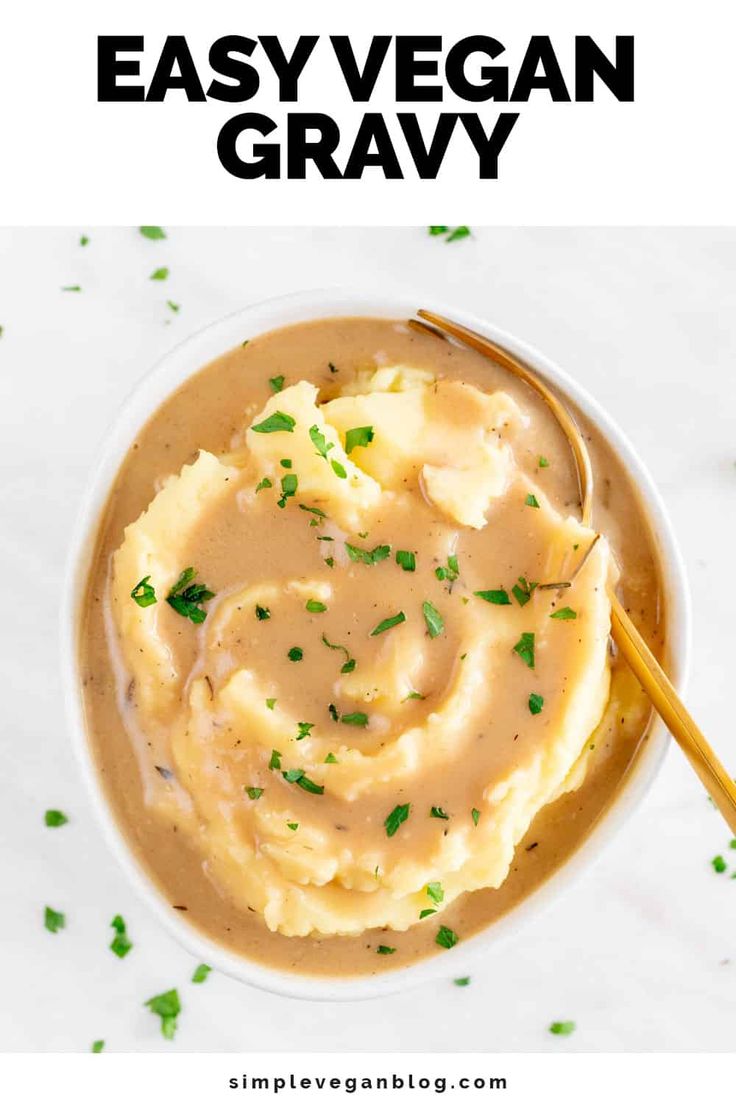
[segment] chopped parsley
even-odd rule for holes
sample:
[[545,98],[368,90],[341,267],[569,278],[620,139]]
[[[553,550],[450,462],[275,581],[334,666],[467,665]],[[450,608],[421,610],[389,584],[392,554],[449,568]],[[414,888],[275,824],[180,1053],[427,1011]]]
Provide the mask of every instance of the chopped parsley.
[[419,914],[419,919],[421,920],[429,916],[437,914],[437,910],[432,908],[424,908]]
[[324,786],[320,785],[309,779],[304,770],[297,768],[281,772],[282,776],[287,782],[299,785],[303,789],[308,792],[313,794],[320,795],[324,794]]
[[287,654],[289,660],[293,662],[297,662],[302,660],[303,656],[303,648],[296,646],[291,648],[290,648]]
[[331,460],[330,463],[332,469],[335,475],[342,479],[347,479],[347,472],[342,464],[335,460]]
[[388,837],[393,837],[396,833],[401,825],[408,819],[410,812],[410,803],[398,805],[389,813],[384,822],[384,826]]
[[549,1028],[549,1032],[555,1035],[568,1036],[572,1034],[576,1029],[576,1025],[574,1021],[556,1021],[551,1024]]
[[327,514],[323,511],[316,507],[310,506],[300,503],[299,506],[300,509],[306,512],[312,513],[318,517],[323,519],[327,518]]
[[271,488],[273,485],[272,481],[268,477],[264,477],[257,485],[255,489],[255,493],[259,493],[263,489]]
[[78,293],[82,290],[80,285],[67,285],[69,286],[64,286],[60,289],[65,292],[73,292]]
[[414,572],[416,568],[416,557],[414,552],[405,550],[398,550],[396,553],[396,563],[405,571],[410,572]]
[[717,855],[711,860],[711,864],[715,872],[720,874],[725,872],[727,868],[727,864],[721,855]]
[[268,766],[268,770],[279,770],[281,767],[281,754],[277,749],[272,749],[272,751]]
[[538,459],[538,464],[539,468],[546,468],[550,466],[548,459],[540,455]]
[[572,620],[577,618],[577,613],[569,607],[564,607],[550,614],[550,619],[563,620]]
[[270,619],[271,615],[270,609],[257,604],[255,608],[255,612],[257,620],[262,621]]
[[459,575],[459,567],[456,555],[450,555],[447,559],[447,567],[440,566],[435,569],[435,576],[441,581],[447,581],[451,584],[455,582]]
[[110,945],[110,950],[120,958],[124,958],[132,948],[133,944],[128,937],[125,922],[118,913],[111,922],[111,926],[115,931],[115,935]]
[[324,761],[325,764],[336,764],[339,762],[332,752],[329,752]]
[[525,505],[535,508],[539,508],[539,503],[535,495],[531,493],[528,493],[525,500]]
[[424,600],[422,608],[424,617],[428,632],[431,638],[435,638],[444,631],[444,622],[442,617],[432,603]]
[[84,247],[88,245],[90,240],[87,235],[81,235],[79,241],[79,246]]
[[263,788],[257,787],[245,787],[245,791],[248,797],[252,800],[258,800],[262,795],[264,791]]
[[317,455],[328,461],[328,452],[335,447],[333,442],[327,442],[326,438],[317,425],[312,425],[309,430],[309,436],[317,451]]
[[537,582],[528,582],[525,577],[519,577],[517,583],[512,588],[512,593],[521,607],[525,606],[530,599],[534,590],[538,586]]
[[323,633],[321,640],[326,646],[332,650],[337,650],[342,652],[345,657],[345,662],[341,668],[340,673],[345,674],[349,673],[355,669],[356,665],[356,661],[351,656],[347,648],[343,645],[331,643]]
[[426,889],[426,893],[434,903],[439,904],[444,900],[444,891],[440,882],[435,881],[427,884]]
[[299,741],[309,736],[314,725],[314,723],[304,722],[297,722],[298,728],[298,734],[295,740]]
[[466,987],[471,984],[471,979],[468,975],[467,977],[463,977],[454,979],[453,984],[458,987]]
[[327,611],[327,607],[325,603],[312,599],[308,599],[305,607],[308,612],[315,613],[322,613]]
[[173,313],[177,313],[181,310],[180,305],[170,300],[167,300],[167,305]]
[[449,230],[449,227],[445,226],[429,226],[428,231],[430,236],[438,236],[446,234]]
[[150,240],[161,240],[166,238],[167,236],[163,228],[159,226],[140,226],[139,231],[142,236]]
[[492,604],[499,605],[510,605],[510,599],[506,590],[501,589],[474,592],[474,595]]
[[436,819],[449,820],[449,816],[441,807],[437,806],[432,806],[430,810],[430,817]]
[[382,955],[391,955],[396,952],[396,948],[381,944],[377,948],[377,954]]
[[346,542],[345,547],[349,557],[352,561],[372,565],[386,559],[390,554],[391,549],[389,545],[378,545],[371,551],[363,549]]
[[55,910],[46,905],[44,915],[44,925],[47,930],[52,933],[57,933],[66,926],[66,918],[64,913]]
[[275,698],[266,698],[266,706],[269,710],[273,710],[275,706],[277,699]]
[[425,696],[417,691],[412,691],[402,700],[401,704],[407,701],[412,700],[425,700]]
[[441,947],[445,949],[451,949],[458,943],[459,938],[453,930],[443,925],[440,928],[436,936],[435,942]]
[[468,226],[464,225],[453,228],[446,226],[431,226],[428,228],[430,236],[445,236],[445,241],[449,243],[466,238],[471,235],[471,231]]
[[281,479],[281,485],[282,493],[280,499],[276,502],[280,508],[284,508],[288,499],[296,494],[298,487],[298,479],[297,475],[293,473],[285,474]]
[[280,375],[268,379],[271,390],[275,393],[278,393],[282,391],[285,379],[284,375]]
[[471,809],[471,815],[474,825],[477,826],[480,818],[481,812],[476,808]]
[[203,983],[207,978],[212,969],[209,965],[202,963],[197,966],[191,978],[192,983],[197,984]]
[[293,461],[288,458],[284,458],[280,460],[280,466],[286,469],[291,469],[293,466]]
[[539,714],[542,710],[544,702],[544,698],[542,696],[532,692],[529,696],[528,703],[529,710],[531,714],[535,715]]
[[144,1005],[161,1018],[161,1031],[164,1038],[168,1040],[173,1040],[177,1025],[177,1018],[182,1009],[177,989],[173,989],[148,999]]
[[91,1053],[100,1053],[103,1051],[105,1044],[105,1040],[97,1040],[92,1043],[91,1049]]
[[164,266],[156,269],[151,273],[150,279],[156,281],[162,281],[167,279],[169,275],[169,268]]
[[287,822],[287,829],[288,827],[291,831],[295,831],[299,828],[299,823],[297,822]]
[[513,650],[531,670],[535,668],[535,634],[532,632],[523,632],[519,640]]
[[385,619],[378,623],[371,631],[369,635],[372,637],[379,635],[388,630],[406,621],[406,617],[403,611],[399,611],[396,615]]
[[129,594],[141,608],[145,608],[157,602],[154,586],[149,584],[150,575],[147,575],[137,584]]
[[365,712],[354,712],[347,714],[343,714],[341,719],[343,724],[359,727],[367,727],[369,719],[368,716]]
[[202,623],[206,617],[206,612],[201,605],[215,596],[204,584],[192,582],[197,572],[193,567],[188,567],[181,574],[166,598],[167,603],[179,614],[197,624]]
[[59,810],[50,809],[45,812],[44,819],[45,826],[54,828],[62,826],[68,822],[67,816]]
[[363,426],[348,430],[346,434],[345,450],[348,456],[355,447],[365,447],[373,441],[374,437],[374,431],[372,426]]
[[293,432],[296,423],[294,417],[280,411],[276,411],[262,422],[256,425],[251,425],[251,430],[258,433]]

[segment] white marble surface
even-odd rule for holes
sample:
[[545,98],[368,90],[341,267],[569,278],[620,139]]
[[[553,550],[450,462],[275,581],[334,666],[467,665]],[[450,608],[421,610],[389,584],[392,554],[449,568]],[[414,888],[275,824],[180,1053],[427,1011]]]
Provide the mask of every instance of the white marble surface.
[[[3,691],[0,797],[1,924],[0,1047],[6,1050],[87,1050],[92,1039],[105,1037],[109,1050],[225,1051],[304,1050],[530,1051],[535,1050],[732,1050],[736,1023],[736,882],[711,870],[710,858],[721,851],[736,866],[729,833],[675,747],[644,804],[593,868],[542,917],[476,970],[468,989],[441,983],[375,1002],[345,1005],[298,1003],[251,990],[214,973],[201,988],[187,983],[194,963],[147,915],[112,860],[92,819],[70,751],[61,710],[55,622],[70,527],[95,451],[122,398],[159,355],[182,336],[255,297],[358,279],[367,286],[422,289],[474,310],[532,341],[576,375],[610,409],[642,453],[667,501],[686,559],[694,596],[694,670],[688,701],[707,732],[736,772],[733,679],[734,624],[733,549],[736,542],[736,231],[479,229],[473,239],[448,246],[420,229],[171,230],[166,242],[150,243],[130,229],[0,230],[0,374],[3,464],[0,575],[3,585],[0,675]],[[143,1000],[176,984],[186,1005],[175,1044],[165,1043]],[[122,962],[108,951],[110,917],[124,914],[136,949]],[[68,913],[68,929],[55,937],[43,930],[42,910],[46,903]],[[552,1037],[545,1029],[556,1018],[574,1018],[579,1028],[569,1040]],[[71,822],[55,832],[42,826],[46,807],[64,808]],[[163,263],[172,269],[168,284],[150,282],[150,271]],[[176,316],[164,304],[169,297],[182,305]],[[61,292],[61,286],[78,283],[83,293]],[[90,233],[89,247],[77,245],[81,231]]]

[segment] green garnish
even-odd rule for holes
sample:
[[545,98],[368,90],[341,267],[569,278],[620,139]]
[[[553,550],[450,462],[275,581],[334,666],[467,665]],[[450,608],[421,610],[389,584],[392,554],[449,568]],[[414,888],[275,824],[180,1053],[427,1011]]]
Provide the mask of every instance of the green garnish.
[[163,228],[159,226],[142,226],[138,228],[141,235],[150,240],[158,240],[165,239],[167,236]]
[[286,469],[291,469],[293,465],[293,461],[288,458],[284,458],[280,460],[280,466]]
[[149,584],[150,575],[147,575],[137,584],[129,594],[141,608],[145,608],[153,604],[156,604],[157,600],[154,587]]
[[158,281],[166,280],[169,275],[169,267],[161,267],[154,270],[150,277],[151,280]]
[[299,741],[309,736],[312,728],[314,727],[314,723],[302,722],[297,722],[298,726],[298,734],[295,740]]
[[400,826],[408,819],[410,812],[410,803],[401,805],[397,805],[385,819],[384,824],[387,836],[391,837],[394,836]]
[[471,982],[471,978],[468,976],[454,979],[453,984],[459,987],[467,987]]
[[269,710],[273,710],[277,700],[276,698],[266,698],[266,705]]
[[287,499],[294,496],[298,488],[298,479],[297,475],[293,473],[285,474],[281,479],[281,483],[282,493],[281,498],[277,501],[277,505],[281,508],[285,507]]
[[280,411],[276,411],[262,422],[256,425],[251,425],[251,430],[258,433],[293,432],[296,423],[294,417]]
[[545,457],[540,455],[538,459],[538,466],[541,468],[546,468],[550,466],[548,461]]
[[300,503],[299,508],[304,511],[311,513],[319,517],[324,519],[328,516],[325,512],[320,509],[316,507],[310,506]]
[[421,920],[429,916],[437,914],[437,909],[427,908],[420,911],[419,918]]
[[295,662],[301,661],[303,657],[303,648],[296,646],[289,649],[287,655],[290,661]]
[[173,989],[153,997],[143,1004],[161,1018],[161,1031],[164,1038],[168,1040],[173,1040],[177,1025],[177,1018],[182,1009],[177,989]]
[[347,478],[347,472],[343,465],[339,462],[335,460],[331,460],[330,465],[334,473],[338,478],[345,479]]
[[474,595],[492,604],[499,605],[510,605],[510,599],[506,590],[502,589],[495,590],[475,591]]
[[309,779],[304,770],[300,769],[290,769],[292,770],[282,771],[282,776],[287,782],[296,784],[306,791],[313,794],[320,795],[324,794],[324,786],[318,784]]
[[329,451],[334,448],[334,443],[327,442],[326,438],[317,425],[312,425],[309,430],[309,436],[317,451],[317,455],[327,460]]
[[391,549],[389,545],[381,545],[377,546],[371,551],[365,550],[346,542],[345,547],[349,557],[354,562],[360,562],[365,564],[372,565],[386,559],[390,554]]
[[297,830],[299,826],[298,822],[287,822],[287,829],[288,827],[291,831],[295,831]]
[[329,752],[324,761],[325,764],[336,764],[339,762],[332,752]]
[[377,953],[380,955],[390,955],[395,953],[396,948],[385,945],[379,945],[377,948]]
[[177,313],[181,310],[180,305],[170,300],[167,300],[167,305],[173,313]]
[[426,892],[430,899],[437,904],[441,903],[444,899],[444,891],[440,882],[435,881],[427,884],[426,888]]
[[425,700],[425,695],[422,694],[416,691],[412,691],[402,700],[401,704],[407,701],[412,700]]
[[720,874],[725,872],[727,868],[727,864],[721,855],[717,855],[711,860],[711,864],[715,872]]
[[449,231],[449,227],[445,226],[431,226],[427,228],[430,236],[437,236],[445,234]]
[[449,816],[441,807],[437,806],[432,806],[430,812],[430,817],[438,819],[449,820]]
[[459,575],[459,568],[456,554],[447,557],[447,567],[437,567],[435,570],[436,577],[441,581],[445,580],[452,584],[456,581]]
[[422,608],[427,629],[431,638],[435,638],[443,632],[444,628],[444,622],[442,617],[432,603],[424,600]]
[[346,661],[341,668],[341,674],[349,673],[355,669],[356,665],[356,661],[351,657],[347,648],[343,645],[331,643],[323,633],[321,640],[326,646],[332,650],[337,650],[342,652],[346,656]]
[[327,606],[323,602],[309,598],[306,603],[306,611],[313,613],[321,613],[327,611]]
[[260,621],[264,621],[270,619],[271,615],[269,607],[264,607],[260,605],[256,605],[255,610],[256,618]]
[[64,813],[58,810],[54,810],[50,809],[45,812],[44,819],[45,826],[56,828],[68,823],[68,818]]
[[116,933],[110,945],[110,950],[120,958],[124,958],[132,948],[133,944],[128,938],[125,921],[120,915],[116,915],[111,922],[111,926]]
[[105,1040],[97,1040],[92,1043],[91,1050],[92,1053],[100,1053],[103,1051],[105,1044]]
[[78,293],[82,290],[80,285],[67,285],[69,286],[64,286],[60,289],[65,292],[74,292]]
[[538,586],[537,582],[529,582],[523,577],[519,577],[517,583],[512,588],[512,593],[521,607],[525,606],[530,599],[534,590]]
[[246,787],[245,791],[248,797],[252,800],[258,800],[262,795],[264,791],[263,788],[257,787]]
[[191,978],[192,983],[196,984],[200,984],[205,981],[212,969],[209,965],[202,963],[197,966]]
[[396,615],[385,619],[378,623],[371,631],[369,635],[372,637],[379,635],[388,630],[406,621],[406,617],[403,611],[399,611]]
[[565,1036],[571,1035],[575,1031],[576,1025],[574,1021],[558,1021],[552,1023],[549,1028],[551,1034]]
[[736,838],[730,840],[729,847],[732,849],[736,849]]
[[436,936],[435,942],[441,947],[445,949],[451,949],[458,943],[459,938],[453,930],[443,925],[440,928]]
[[471,809],[471,815],[474,825],[477,826],[480,818],[481,812],[476,808]]
[[282,391],[285,379],[284,375],[280,375],[275,377],[269,378],[269,384],[273,393],[278,393]]
[[398,550],[396,553],[396,563],[405,571],[410,572],[414,572],[416,567],[416,558],[414,552],[405,550]]
[[534,669],[535,665],[535,633],[523,632],[519,640],[513,649],[530,669]]
[[263,489],[271,488],[273,485],[272,481],[268,478],[264,476],[257,485],[255,489],[255,493],[259,492]]
[[336,723],[338,723],[340,718],[337,708],[333,702],[328,705],[328,711],[332,719]]
[[209,600],[215,596],[204,584],[192,582],[197,572],[193,567],[189,567],[183,571],[166,598],[167,603],[179,614],[197,624],[202,623],[206,617],[206,611],[202,608],[202,603]]
[[564,607],[549,615],[551,619],[562,620],[572,620],[577,618],[577,613],[569,607]]
[[530,713],[534,715],[539,714],[542,710],[544,702],[544,698],[542,696],[535,693],[531,693],[528,700],[528,705]]
[[88,245],[90,240],[87,235],[82,235],[79,240],[79,246],[84,247]]
[[325,563],[328,567],[333,568],[334,566],[334,558],[332,557],[326,557],[325,559]]
[[44,915],[44,924],[46,929],[52,933],[57,933],[66,926],[66,919],[64,913],[56,911],[46,905]]
[[535,508],[539,508],[539,502],[534,494],[528,493],[525,500],[525,505]]
[[348,456],[355,447],[366,447],[374,438],[374,431],[372,426],[355,427],[347,431],[346,436],[345,450]]
[[450,242],[463,239],[471,235],[471,231],[469,227],[465,225],[454,228],[445,241]]
[[352,712],[354,713],[344,714],[341,719],[343,724],[361,727],[367,726],[369,719],[367,714],[363,712]]
[[281,754],[277,749],[272,749],[272,751],[268,766],[268,770],[277,770],[281,768]]

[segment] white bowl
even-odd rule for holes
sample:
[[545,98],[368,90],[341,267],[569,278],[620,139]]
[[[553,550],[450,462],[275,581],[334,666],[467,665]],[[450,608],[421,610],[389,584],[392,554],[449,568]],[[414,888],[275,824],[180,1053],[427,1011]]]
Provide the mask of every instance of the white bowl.
[[313,319],[357,315],[403,318],[412,316],[419,306],[444,314],[509,348],[572,398],[610,442],[637,484],[656,535],[666,598],[670,672],[675,685],[682,689],[688,665],[690,630],[689,598],[682,562],[664,505],[645,467],[620,429],[576,381],[536,350],[485,321],[449,306],[418,297],[364,294],[356,291],[323,290],[291,295],[251,305],[208,326],[168,352],[137,387],[122,408],[95,467],[72,538],[62,620],[62,647],[64,690],[74,747],[104,834],[135,889],[176,939],[200,960],[244,982],[286,996],[325,1000],[353,1000],[388,994],[426,980],[468,973],[485,952],[518,931],[525,920],[536,914],[600,854],[601,848],[631,813],[653,781],[668,746],[669,734],[658,720],[641,752],[635,769],[617,797],[573,856],[531,895],[488,928],[466,939],[447,956],[439,955],[375,977],[339,978],[309,977],[276,970],[230,952],[195,929],[165,899],[131,851],[107,803],[91,752],[83,718],[77,650],[78,623],[98,524],[113,480],[133,438],[157,407],[187,378],[213,359],[242,342],[243,334],[254,335],[290,324]]

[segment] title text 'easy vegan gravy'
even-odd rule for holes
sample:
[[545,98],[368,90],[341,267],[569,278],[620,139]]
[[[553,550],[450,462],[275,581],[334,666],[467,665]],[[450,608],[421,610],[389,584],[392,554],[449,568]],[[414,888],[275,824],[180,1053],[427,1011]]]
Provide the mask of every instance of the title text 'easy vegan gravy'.
[[277,968],[317,974],[367,974],[447,951],[530,893],[570,854],[621,783],[649,724],[649,706],[625,665],[610,654],[608,589],[617,585],[634,620],[658,651],[663,637],[654,543],[634,489],[607,444],[589,431],[596,483],[595,530],[580,525],[576,476],[567,442],[539,398],[479,355],[391,321],[357,318],[301,324],[248,340],[188,380],[152,417],[129,450],[106,507],[90,578],[81,637],[81,657],[88,728],[106,791],[131,844],[175,908],[222,944]]

